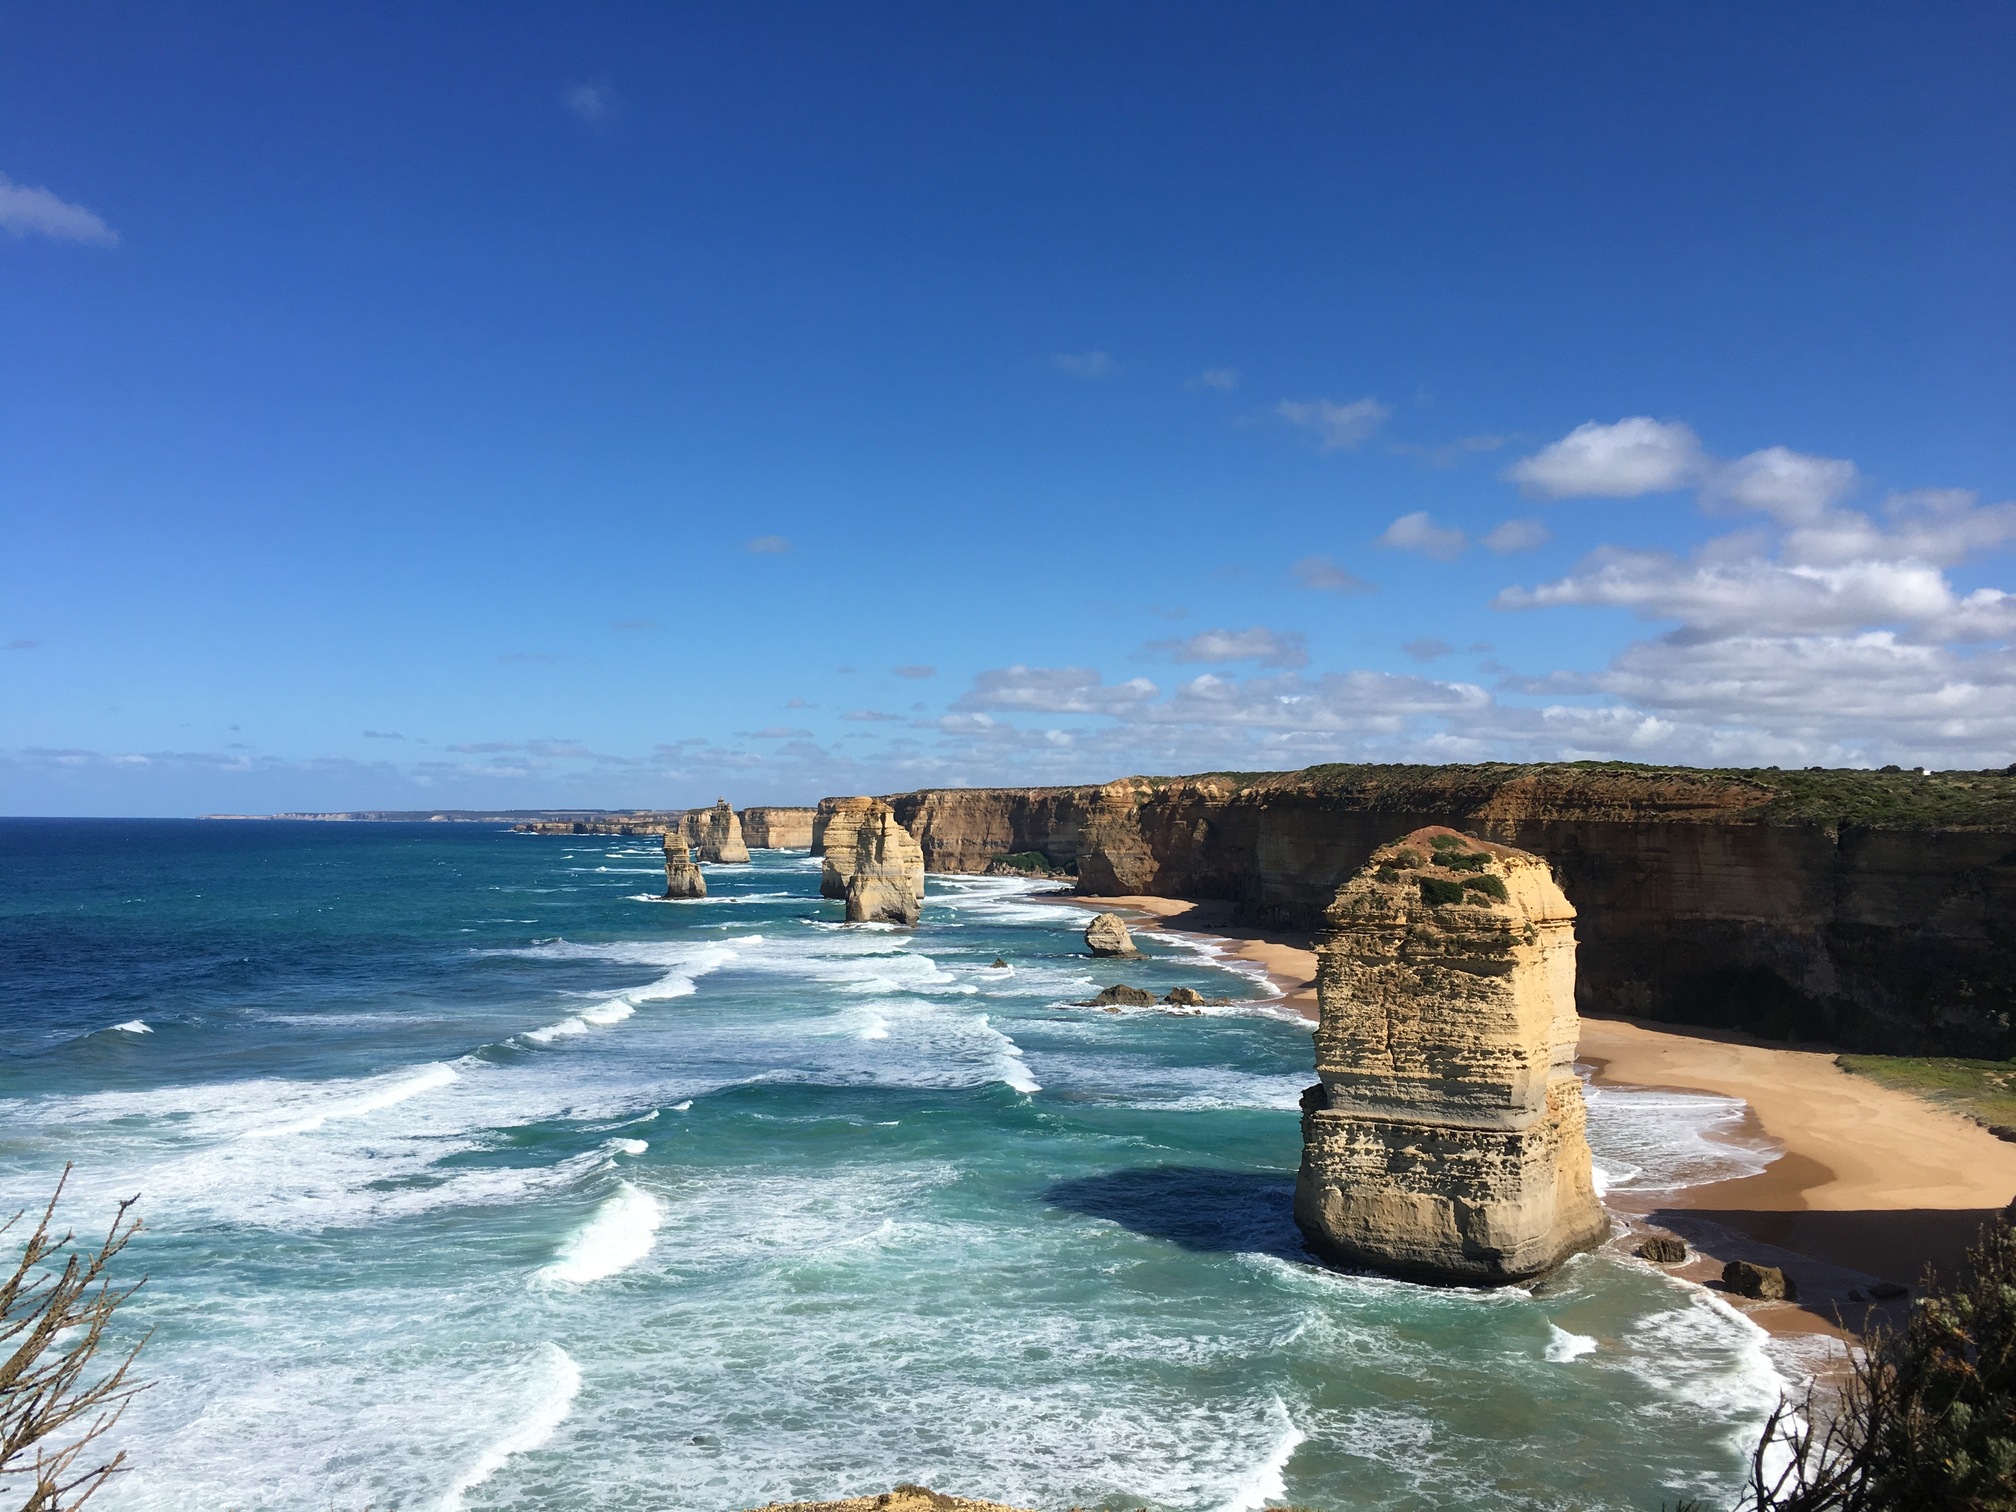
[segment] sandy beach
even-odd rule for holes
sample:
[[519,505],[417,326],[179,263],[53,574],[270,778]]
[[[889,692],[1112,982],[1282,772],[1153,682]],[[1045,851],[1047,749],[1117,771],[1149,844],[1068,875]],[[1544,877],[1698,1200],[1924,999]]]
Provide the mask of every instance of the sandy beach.
[[[1788,1048],[1736,1035],[1622,1019],[1584,1017],[1579,1058],[1594,1069],[1594,1084],[1701,1092],[1741,1099],[1750,1109],[1739,1139],[1779,1154],[1761,1173],[1644,1198],[1614,1193],[1607,1204],[1628,1227],[1611,1245],[1628,1250],[1648,1227],[1679,1234],[1699,1253],[1679,1273],[1704,1282],[1718,1278],[1723,1261],[1741,1257],[1781,1265],[1800,1283],[1799,1304],[1758,1304],[1749,1310],[1775,1332],[1834,1331],[1837,1319],[1859,1329],[1872,1311],[1851,1298],[1879,1280],[1916,1287],[1928,1265],[1950,1275],[1983,1223],[2016,1198],[2016,1148],[1954,1112],[1839,1069],[1831,1051]],[[1309,935],[1251,929],[1232,923],[1233,904],[1140,896],[1086,897],[1053,894],[1058,902],[1122,913],[1136,929],[1172,928],[1217,938],[1237,957],[1263,966],[1288,1003],[1310,1018],[1316,1017],[1315,954]]]

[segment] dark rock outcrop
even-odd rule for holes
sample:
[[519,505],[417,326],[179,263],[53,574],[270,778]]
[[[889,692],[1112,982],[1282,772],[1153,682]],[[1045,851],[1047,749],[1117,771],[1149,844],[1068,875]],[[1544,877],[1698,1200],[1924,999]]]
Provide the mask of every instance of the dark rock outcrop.
[[1137,1006],[1142,1007],[1153,1006],[1156,1001],[1152,993],[1130,985],[1122,983],[1112,985],[1100,991],[1087,1005],[1097,1007]]
[[1690,1256],[1686,1243],[1676,1237],[1665,1235],[1649,1235],[1637,1247],[1637,1254],[1645,1260],[1662,1265],[1684,1264]]
[[1796,1286],[1792,1278],[1781,1269],[1742,1260],[1732,1260],[1725,1264],[1722,1275],[1724,1287],[1735,1294],[1758,1300],[1796,1300]]

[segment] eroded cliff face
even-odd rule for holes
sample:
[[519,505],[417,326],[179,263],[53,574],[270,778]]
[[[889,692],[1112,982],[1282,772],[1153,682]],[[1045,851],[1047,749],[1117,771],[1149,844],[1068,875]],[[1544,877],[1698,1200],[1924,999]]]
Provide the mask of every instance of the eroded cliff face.
[[1498,1285],[1542,1273],[1607,1236],[1608,1222],[1594,1194],[1580,1083],[1573,1070],[1576,1044],[1574,911],[1540,859],[1436,826],[1382,848],[1339,890],[1327,915],[1330,931],[1319,949],[1317,1067],[1321,1082],[1304,1099],[1304,1156],[1296,1191],[1296,1218],[1313,1247],[1336,1261],[1424,1280]]
[[1790,811],[1767,777],[1590,766],[1340,767],[1279,774],[1126,780],[1096,787],[925,790],[887,800],[922,848],[927,871],[982,872],[995,856],[1035,851],[1078,875],[1080,892],[1236,899],[1251,923],[1314,929],[1337,889],[1381,845],[1426,825],[1443,824],[1544,857],[1582,910],[1579,994],[1582,1009],[1755,1030],[1893,1052],[2006,1055],[2016,1050],[2016,823],[1994,813],[1948,821],[1868,822]]
[[806,807],[753,806],[739,811],[743,838],[750,847],[804,849],[811,845],[815,809]]

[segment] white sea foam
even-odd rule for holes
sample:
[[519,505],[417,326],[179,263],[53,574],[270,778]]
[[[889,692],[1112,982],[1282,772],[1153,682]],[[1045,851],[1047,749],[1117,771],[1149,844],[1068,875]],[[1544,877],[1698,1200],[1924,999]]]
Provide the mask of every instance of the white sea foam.
[[1570,1332],[1550,1323],[1549,1327],[1550,1337],[1544,1351],[1544,1358],[1551,1363],[1569,1363],[1596,1350],[1599,1344],[1595,1338]]
[[1214,1512],[1257,1512],[1271,1502],[1284,1499],[1286,1494],[1285,1471],[1295,1452],[1307,1435],[1293,1423],[1284,1404],[1277,1397],[1272,1402],[1269,1415],[1279,1423],[1279,1431],[1267,1455],[1236,1486]]
[[435,1063],[414,1074],[382,1078],[359,1095],[329,1102],[304,1116],[279,1124],[248,1129],[243,1137],[257,1139],[306,1133],[321,1129],[331,1121],[365,1117],[454,1082],[457,1074],[448,1064]]
[[153,1032],[150,1026],[141,1019],[136,1018],[111,1026],[114,1031],[132,1034],[149,1034]]
[[1588,1136],[1594,1158],[1599,1193],[1622,1190],[1657,1192],[1755,1174],[1765,1169],[1781,1152],[1774,1146],[1743,1137],[1747,1106],[1741,1099],[1704,1094],[1629,1087],[1585,1086]]
[[546,1343],[544,1367],[534,1384],[527,1413],[512,1429],[482,1451],[471,1466],[461,1472],[438,1502],[439,1512],[462,1512],[468,1492],[487,1481],[512,1458],[542,1448],[568,1416],[581,1385],[581,1372],[572,1357],[559,1345]]
[[607,1141],[607,1146],[629,1155],[643,1155],[648,1149],[648,1141],[625,1137],[619,1137]]
[[623,1181],[615,1194],[603,1203],[586,1225],[568,1240],[555,1260],[535,1273],[534,1282],[584,1285],[635,1265],[649,1253],[664,1213],[660,1199]]

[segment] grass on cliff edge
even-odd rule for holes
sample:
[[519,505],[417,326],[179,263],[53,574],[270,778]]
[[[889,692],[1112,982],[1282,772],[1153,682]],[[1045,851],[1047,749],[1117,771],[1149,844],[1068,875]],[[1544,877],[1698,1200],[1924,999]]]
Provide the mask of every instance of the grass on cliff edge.
[[1989,1125],[2016,1127],[2016,1062],[1929,1057],[1899,1057],[1845,1053],[1835,1058],[1844,1071],[1917,1095]]
[[1324,764],[1290,772],[1217,772],[1143,779],[1156,784],[1211,778],[1235,790],[1300,785],[1336,792],[1362,787],[1404,790],[1411,787],[1487,786],[1520,778],[1552,777],[1567,785],[1610,778],[1669,779],[1718,785],[1739,783],[1756,791],[1756,806],[1735,811],[1748,821],[1791,824],[1860,825],[1881,828],[2016,827],[2016,768],[1938,771],[1922,776],[1916,770],[1690,768],[1621,762],[1587,761],[1558,763],[1394,764]]

